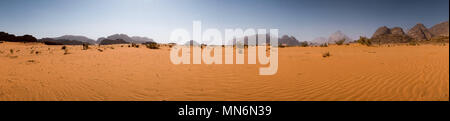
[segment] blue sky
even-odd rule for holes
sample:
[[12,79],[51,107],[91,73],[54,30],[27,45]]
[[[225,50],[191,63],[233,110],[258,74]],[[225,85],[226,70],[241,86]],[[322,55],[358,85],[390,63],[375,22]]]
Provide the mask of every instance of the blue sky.
[[18,35],[31,34],[38,38],[47,37],[55,37],[63,35],[83,35],[94,39],[118,33],[123,33],[132,36],[144,36],[152,38],[159,42],[167,42],[171,32],[177,28],[184,28],[192,31],[192,21],[197,20],[202,21],[203,29],[216,28],[222,31],[227,28],[256,28],[279,29],[280,34],[291,35],[302,41],[307,41],[319,37],[326,37],[339,30],[353,38],[364,36],[370,37],[377,28],[385,25],[389,27],[397,26],[407,29],[420,22],[429,27],[449,19],[449,0],[444,0],[0,0],[0,30]]

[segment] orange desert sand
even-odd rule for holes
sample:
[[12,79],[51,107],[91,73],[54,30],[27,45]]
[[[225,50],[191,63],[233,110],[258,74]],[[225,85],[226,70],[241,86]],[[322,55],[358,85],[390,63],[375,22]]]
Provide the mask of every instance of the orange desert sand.
[[[449,44],[443,45],[431,45],[409,46],[405,45],[368,47],[357,44],[325,47],[292,47],[279,49],[279,65],[277,74],[270,76],[258,76],[259,69],[262,65],[175,65],[171,63],[169,55],[170,51],[168,47],[152,50],[144,47],[138,48],[129,48],[128,45],[94,46],[87,50],[82,50],[82,46],[67,46],[69,54],[65,55],[60,46],[50,46],[33,43],[17,43],[5,42],[0,44],[0,100],[27,101],[39,100],[44,101],[113,100],[153,100],[157,101],[188,100],[272,101],[280,101],[449,101]],[[326,58],[322,57],[322,53],[330,52],[331,56]],[[96,50],[101,48],[103,52]]]

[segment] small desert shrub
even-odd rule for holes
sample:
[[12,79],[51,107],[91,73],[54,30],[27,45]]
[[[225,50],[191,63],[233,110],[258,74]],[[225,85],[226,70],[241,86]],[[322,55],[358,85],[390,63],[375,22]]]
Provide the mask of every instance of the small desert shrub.
[[139,45],[134,43],[133,44],[132,42],[131,47],[139,48]]
[[12,49],[10,49],[10,53],[13,54],[14,52],[14,50]]
[[328,52],[325,53],[324,54],[323,52],[322,57],[327,58],[325,57],[330,57],[332,55]]
[[419,45],[418,42],[414,41],[410,41],[408,44],[408,45],[415,46]]
[[328,47],[328,43],[323,43],[325,44],[321,44],[320,47]]
[[64,55],[71,54],[68,52],[68,48],[66,46],[62,46],[62,48],[60,49],[64,50]]
[[360,36],[360,39],[356,41],[359,43],[363,45],[370,46],[372,45],[372,40],[371,40],[366,37],[364,37]]
[[309,46],[309,45],[307,41],[302,41],[304,42],[300,42],[300,46],[302,47],[306,47]]
[[89,49],[89,45],[85,43],[83,45],[83,50],[85,50]]
[[159,49],[159,45],[155,42],[149,42],[144,44],[147,48],[152,49]]
[[345,41],[345,39],[344,39],[334,42],[338,45],[343,45]]
[[103,52],[103,50],[101,49],[96,49],[100,52]]

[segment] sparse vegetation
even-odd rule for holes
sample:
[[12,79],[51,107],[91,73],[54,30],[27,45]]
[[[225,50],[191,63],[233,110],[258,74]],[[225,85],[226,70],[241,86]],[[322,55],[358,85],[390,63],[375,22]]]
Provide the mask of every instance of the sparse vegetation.
[[88,50],[89,49],[89,45],[85,43],[83,43],[83,50]]
[[103,52],[103,50],[101,49],[96,49],[100,52]]
[[147,48],[152,49],[159,49],[159,45],[155,42],[146,42],[148,43],[143,43]]
[[139,48],[139,45],[134,43],[131,43],[131,47]]
[[324,43],[319,46],[321,47],[328,47],[328,43]]
[[343,45],[345,41],[345,39],[344,39],[334,42],[338,45]]
[[413,46],[418,46],[420,44],[416,41],[411,41],[407,44]]
[[328,52],[324,53],[322,55],[323,58],[330,57],[332,55]]
[[299,45],[302,47],[308,47],[309,45],[310,44],[306,41],[303,41],[302,43],[301,41]]
[[363,45],[369,46],[373,45],[372,44],[371,40],[366,37],[364,37],[360,36],[359,40],[357,40],[357,42]]
[[68,48],[66,46],[62,46],[61,50],[62,48],[64,51],[64,55],[71,54],[68,52]]

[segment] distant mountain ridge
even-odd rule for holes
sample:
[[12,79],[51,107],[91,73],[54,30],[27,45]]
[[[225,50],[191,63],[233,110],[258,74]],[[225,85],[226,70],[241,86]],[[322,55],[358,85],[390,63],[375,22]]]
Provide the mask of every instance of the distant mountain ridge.
[[100,42],[105,39],[114,40],[124,40],[126,42],[131,43],[135,43],[139,44],[147,42],[154,42],[153,39],[152,39],[145,37],[141,37],[137,36],[129,37],[128,35],[124,34],[115,34],[113,35],[107,36],[106,38],[104,37],[99,38],[97,41],[98,42]]
[[422,23],[418,23],[413,27],[406,33],[404,32],[402,28],[398,27],[395,27],[391,29],[385,26],[378,28],[371,38],[374,42],[380,43],[404,43],[414,41],[425,41],[430,40],[437,37],[448,37],[449,35],[449,25],[448,21],[446,21],[435,25],[429,29],[424,25]]
[[84,36],[72,35],[65,35],[63,36],[54,38],[52,39],[59,40],[70,40],[74,41],[73,40],[82,42],[91,44],[95,44],[98,43],[94,40]]
[[435,25],[428,30],[435,36],[447,36],[448,38],[449,34],[449,21],[446,21]]

